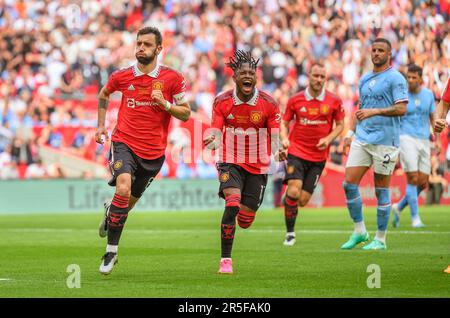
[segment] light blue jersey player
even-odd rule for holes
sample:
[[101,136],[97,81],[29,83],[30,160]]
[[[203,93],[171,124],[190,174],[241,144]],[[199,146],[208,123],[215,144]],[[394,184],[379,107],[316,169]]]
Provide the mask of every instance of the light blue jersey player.
[[[432,92],[426,88],[422,87],[422,68],[412,63],[408,68],[407,76],[409,93],[409,101],[407,107],[407,112],[402,119],[402,123],[400,139],[400,158],[403,169],[407,176],[406,195],[402,198],[398,204],[393,204],[392,209],[394,213],[393,223],[394,227],[398,227],[400,223],[400,212],[409,204],[412,220],[412,226],[417,228],[426,226],[422,222],[419,216],[418,201],[418,195],[423,189],[427,187],[429,175],[431,171],[430,141],[431,129],[434,125],[435,100]],[[437,142],[437,148],[440,148],[440,140],[438,137]]]
[[[348,132],[344,142],[345,152],[351,144],[346,167],[344,187],[348,209],[354,224],[354,231],[348,241],[341,246],[342,249],[351,249],[360,243],[369,242],[369,235],[364,224],[362,210],[362,200],[359,190],[359,183],[369,168],[373,165],[376,197],[378,201],[377,210],[377,221],[378,227],[375,237],[371,243],[363,247],[364,250],[386,250],[386,233],[391,207],[389,183],[399,154],[401,118],[405,113],[408,99],[407,83],[402,74],[390,67],[391,45],[389,41],[380,37],[372,43],[371,52],[371,57],[374,67],[372,72],[362,77],[359,84],[360,108],[355,114],[357,120],[353,124],[353,129]],[[351,139],[356,125],[356,138],[352,143]]]

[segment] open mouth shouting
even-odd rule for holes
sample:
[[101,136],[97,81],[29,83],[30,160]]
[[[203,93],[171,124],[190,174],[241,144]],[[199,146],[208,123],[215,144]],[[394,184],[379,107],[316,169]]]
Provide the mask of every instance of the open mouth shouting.
[[242,82],[241,88],[243,93],[247,95],[251,94],[253,92],[254,84],[253,80],[249,79],[244,79]]

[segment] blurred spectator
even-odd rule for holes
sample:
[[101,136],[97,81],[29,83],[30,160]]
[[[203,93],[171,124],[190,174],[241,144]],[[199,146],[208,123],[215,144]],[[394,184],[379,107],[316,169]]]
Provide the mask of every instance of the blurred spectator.
[[431,159],[431,167],[432,165],[431,173],[429,179],[429,186],[426,197],[426,205],[432,205],[434,204],[439,205],[445,188],[448,186],[448,181],[444,177],[444,170],[443,166],[439,162],[438,157],[434,155]]
[[37,159],[35,163],[30,164],[27,169],[25,175],[25,179],[38,179],[47,178],[48,175],[46,169],[43,164],[41,160],[42,159]]
[[[17,137],[33,145],[36,137],[40,146],[49,145],[54,148],[73,153],[97,162],[102,162],[107,149],[93,147],[88,132],[96,126],[97,93],[114,70],[128,66],[135,61],[134,52],[136,31],[143,26],[154,25],[162,30],[164,42],[160,62],[180,70],[185,76],[189,101],[196,112],[192,117],[206,123],[210,121],[212,103],[215,95],[232,87],[231,70],[225,66],[234,48],[252,50],[252,55],[261,59],[257,76],[259,87],[267,91],[284,107],[289,97],[307,85],[306,73],[313,60],[320,60],[326,65],[329,76],[328,89],[340,96],[347,114],[346,123],[355,110],[358,98],[358,82],[362,74],[371,70],[369,43],[378,36],[387,37],[393,44],[392,58],[393,66],[404,72],[408,63],[414,62],[424,68],[424,85],[431,89],[438,100],[449,75],[450,45],[449,2],[445,0],[426,1],[358,0],[238,1],[213,1],[209,0],[187,1],[106,1],[82,0],[77,2],[28,0],[22,1],[0,0],[0,153]],[[117,105],[108,108],[107,123],[110,131],[115,124]],[[338,147],[331,152],[331,161],[342,166],[344,161]],[[175,177],[177,167],[171,163],[168,175]],[[78,127],[87,127],[86,132],[75,132]],[[174,144],[179,140],[185,140],[177,132]],[[114,93],[110,100],[117,101],[120,96]],[[198,176],[202,175],[197,166],[193,171]],[[175,145],[175,152],[179,153],[181,145]],[[209,171],[209,167],[200,165]]]

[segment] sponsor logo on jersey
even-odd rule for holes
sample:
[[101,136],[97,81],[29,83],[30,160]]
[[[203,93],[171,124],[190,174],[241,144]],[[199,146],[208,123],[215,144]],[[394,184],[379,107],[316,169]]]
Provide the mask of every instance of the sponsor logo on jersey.
[[122,160],[118,160],[114,162],[113,166],[114,170],[118,170],[122,167],[123,163]]
[[152,84],[152,89],[155,90],[160,90],[162,91],[164,87],[164,82],[160,80],[156,80],[158,81],[153,81]]
[[135,106],[135,99],[133,98],[127,98],[127,106],[130,108],[134,108]]
[[158,103],[151,101],[140,101],[136,100],[133,98],[127,98],[127,106],[130,108],[140,107],[151,106],[158,106]]
[[130,85],[128,88],[128,90],[135,90],[134,86],[131,84]]
[[250,116],[250,120],[252,123],[257,124],[261,122],[262,120],[262,113],[259,111],[252,111]]
[[327,104],[323,104],[320,106],[320,110],[321,114],[328,114],[329,110],[329,105]]
[[224,182],[223,183],[228,181],[229,179],[229,172],[227,171],[228,172],[223,172],[220,176],[219,178],[220,182]]
[[299,118],[301,119],[299,121],[301,125],[319,125],[326,124],[329,123],[325,120],[310,120],[306,118]]

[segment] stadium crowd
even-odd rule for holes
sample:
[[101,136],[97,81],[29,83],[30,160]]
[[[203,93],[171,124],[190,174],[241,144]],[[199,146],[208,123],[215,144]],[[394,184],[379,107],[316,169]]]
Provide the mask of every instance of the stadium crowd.
[[[252,54],[260,58],[258,75],[260,87],[271,94],[283,107],[290,96],[307,85],[307,70],[312,61],[321,61],[326,65],[329,76],[327,88],[341,96],[348,120],[354,112],[358,96],[358,79],[371,68],[369,44],[378,35],[382,35],[393,43],[392,65],[404,73],[409,63],[413,62],[424,68],[424,85],[432,90],[437,101],[449,75],[450,51],[450,1],[398,0],[300,0],[233,1],[167,0],[156,1],[132,0],[125,1],[105,0],[56,1],[52,0],[0,0],[0,179],[23,178],[64,178],[64,172],[58,165],[44,166],[38,154],[39,147],[50,147],[104,165],[107,159],[108,148],[96,144],[93,137],[97,113],[97,93],[114,70],[134,63],[134,45],[137,30],[144,26],[157,26],[163,33],[162,63],[181,71],[186,78],[189,102],[194,112],[193,119],[209,123],[214,95],[232,87],[231,71],[224,65],[234,48],[252,50]],[[165,177],[193,178],[216,178],[215,167],[200,160],[193,164],[165,164],[161,174]],[[342,152],[342,142],[338,141],[332,145],[330,158],[333,165],[342,167],[346,159]],[[169,138],[169,150],[190,146],[175,128]],[[111,131],[115,123],[119,96],[114,95],[106,121]],[[449,138],[445,136],[444,151],[437,159],[450,165],[450,151],[445,152]]]

